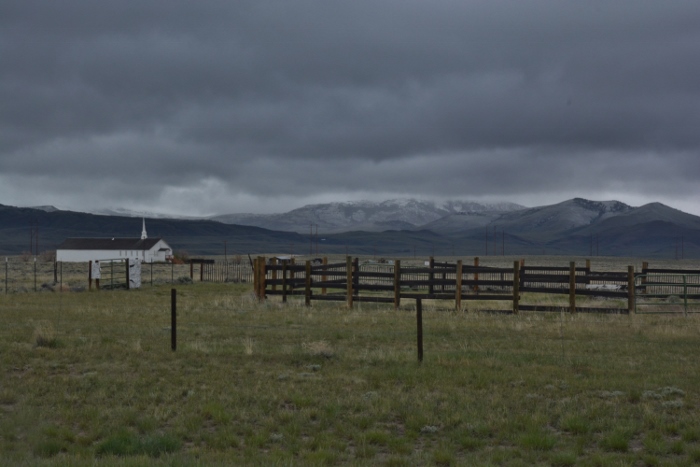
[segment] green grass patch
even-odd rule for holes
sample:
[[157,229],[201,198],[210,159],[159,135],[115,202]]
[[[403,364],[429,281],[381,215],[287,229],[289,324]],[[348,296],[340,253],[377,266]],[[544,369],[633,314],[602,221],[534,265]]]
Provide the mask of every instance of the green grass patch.
[[178,451],[181,446],[181,442],[172,436],[168,435],[157,435],[139,436],[133,433],[127,431],[123,431],[111,436],[98,444],[96,451],[96,456],[128,456],[145,455],[156,458],[164,454],[171,453]]

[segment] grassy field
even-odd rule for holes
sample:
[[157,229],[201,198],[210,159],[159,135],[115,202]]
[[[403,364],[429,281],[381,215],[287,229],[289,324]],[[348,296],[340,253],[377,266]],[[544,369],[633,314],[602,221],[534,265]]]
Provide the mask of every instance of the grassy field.
[[700,317],[693,315],[607,315],[454,313],[451,303],[424,302],[425,360],[417,363],[415,305],[408,300],[398,312],[392,307],[358,304],[350,311],[343,303],[303,305],[302,301],[256,303],[247,284],[195,284],[178,286],[178,348],[173,353],[170,340],[170,285],[163,285],[131,291],[8,294],[0,296],[0,464],[17,465],[397,465],[691,465],[700,462]]

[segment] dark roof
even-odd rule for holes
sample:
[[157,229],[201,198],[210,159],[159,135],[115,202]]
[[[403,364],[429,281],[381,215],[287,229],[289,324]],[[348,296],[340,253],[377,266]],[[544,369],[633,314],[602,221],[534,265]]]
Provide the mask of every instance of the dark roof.
[[145,239],[137,238],[68,238],[56,248],[63,250],[149,250],[159,242],[162,238],[149,238]]

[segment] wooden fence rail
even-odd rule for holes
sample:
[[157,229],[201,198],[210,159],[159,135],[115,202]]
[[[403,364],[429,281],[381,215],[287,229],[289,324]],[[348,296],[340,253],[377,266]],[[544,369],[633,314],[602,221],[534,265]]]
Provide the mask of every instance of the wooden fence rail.
[[[642,273],[636,275],[632,265],[625,271],[612,272],[592,271],[588,260],[585,267],[577,267],[573,262],[567,267],[525,266],[523,261],[515,261],[512,268],[480,267],[478,258],[474,258],[474,266],[459,261],[455,263],[435,262],[431,257],[426,266],[404,267],[398,259],[391,264],[360,264],[357,258],[347,257],[345,262],[329,264],[325,258],[321,264],[268,261],[262,256],[255,260],[255,292],[260,301],[271,295],[280,295],[285,303],[288,296],[304,296],[307,306],[314,300],[345,301],[350,308],[356,302],[392,303],[397,309],[404,299],[454,300],[456,310],[461,310],[463,301],[474,300],[506,301],[512,303],[508,311],[514,313],[521,311],[551,311],[629,313],[635,309],[635,299],[638,294],[643,295],[655,282],[634,285],[636,276],[648,278],[655,274],[671,274],[679,271],[648,269],[646,262]],[[625,308],[576,307],[576,296],[588,296],[623,299],[628,303]],[[569,305],[565,307],[523,303],[523,294],[560,294],[569,296]],[[683,270],[684,274],[700,272]],[[700,293],[700,282],[696,285]]]

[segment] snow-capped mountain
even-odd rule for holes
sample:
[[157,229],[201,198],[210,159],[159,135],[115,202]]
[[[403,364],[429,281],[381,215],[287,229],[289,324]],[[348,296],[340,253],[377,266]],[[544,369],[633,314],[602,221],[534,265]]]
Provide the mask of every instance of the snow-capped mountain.
[[493,222],[492,226],[509,231],[517,231],[521,233],[536,231],[541,235],[547,235],[566,231],[593,224],[630,211],[635,208],[618,201],[593,201],[580,198],[575,198],[556,204],[531,208],[505,214]]
[[483,214],[491,220],[504,213],[521,210],[525,207],[512,203],[480,203],[468,201],[449,201],[442,203],[413,199],[393,199],[381,202],[363,201],[308,205],[285,213],[267,215],[245,214],[232,214],[212,217],[211,219],[226,223],[263,227],[268,229],[306,233],[312,228],[325,233],[332,233],[358,230],[374,232],[390,230],[411,230],[418,229],[446,216]]
[[117,207],[118,208],[107,208],[88,212],[92,214],[109,216],[130,217],[139,217],[153,219],[196,219],[199,217],[191,216],[180,216],[149,211],[143,211],[126,209]]

